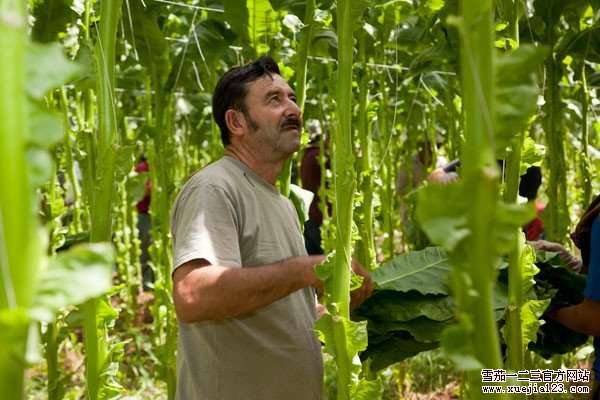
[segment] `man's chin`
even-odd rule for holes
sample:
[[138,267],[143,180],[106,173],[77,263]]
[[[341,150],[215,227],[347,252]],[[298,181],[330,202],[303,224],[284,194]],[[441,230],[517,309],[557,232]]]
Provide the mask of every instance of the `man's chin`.
[[298,140],[291,143],[289,143],[284,147],[286,148],[282,148],[282,152],[286,155],[286,159],[290,157],[300,149],[301,145],[301,143],[299,139]]

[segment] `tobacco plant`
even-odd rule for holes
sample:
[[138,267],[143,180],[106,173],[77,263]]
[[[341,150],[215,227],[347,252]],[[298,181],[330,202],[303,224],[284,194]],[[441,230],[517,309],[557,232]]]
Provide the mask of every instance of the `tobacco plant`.
[[[461,35],[462,100],[465,114],[465,140],[461,153],[463,164],[460,181],[444,187],[431,185],[419,193],[418,216],[424,229],[432,241],[441,244],[448,252],[453,269],[449,279],[457,309],[458,325],[447,330],[442,340],[444,347],[461,368],[472,372],[468,374],[469,394],[471,398],[481,398],[479,368],[501,368],[499,339],[493,314],[494,287],[498,257],[517,245],[514,239],[517,228],[531,218],[532,210],[499,203],[499,173],[495,158],[503,154],[530,109],[531,93],[536,91],[526,86],[519,86],[518,76],[507,81],[497,81],[497,77],[509,78],[525,64],[532,64],[539,56],[535,50],[524,49],[496,60],[494,45],[493,7],[491,1],[477,2],[466,0],[461,3],[462,18],[454,20]],[[519,105],[509,102],[515,88],[522,92]],[[524,79],[531,79],[526,73]]]

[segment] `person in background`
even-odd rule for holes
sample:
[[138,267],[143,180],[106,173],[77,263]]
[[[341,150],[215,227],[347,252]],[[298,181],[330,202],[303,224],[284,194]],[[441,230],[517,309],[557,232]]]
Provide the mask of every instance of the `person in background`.
[[441,167],[435,169],[428,175],[427,180],[431,182],[443,184],[447,184],[456,181],[459,177],[458,172],[457,172],[461,165],[460,160],[456,159],[445,165]]
[[539,187],[541,186],[542,180],[541,168],[537,166],[530,166],[527,170],[525,174],[520,177],[519,188],[519,195],[527,199],[528,202],[533,202],[536,210],[536,217],[522,228],[528,241],[534,241],[543,239],[544,235],[544,225],[541,217],[546,205],[537,198]]
[[412,163],[410,173],[406,165],[401,166],[396,177],[396,190],[399,195],[404,196],[420,186],[426,180],[441,183],[447,177],[439,172],[444,168],[447,160],[440,156],[437,161],[437,167],[431,174],[427,175],[427,168],[431,165],[433,156],[432,144],[429,142],[424,142],[419,144],[417,153],[410,158]]
[[[143,285],[144,290],[148,290],[151,283],[154,282],[154,272],[148,263],[149,259],[149,247],[152,241],[151,234],[151,218],[149,212],[150,208],[152,184],[149,178],[144,182],[144,194],[142,199],[136,204],[137,214],[137,227],[141,253],[140,260]],[[144,155],[142,155],[139,161],[135,166],[135,171],[139,174],[149,172],[149,165]]]
[[[321,226],[323,222],[323,214],[320,208],[320,198],[319,193],[322,176],[320,162],[319,163],[320,153],[319,139],[317,136],[309,143],[302,156],[300,168],[300,174],[301,184],[303,188],[312,192],[314,196],[309,208],[308,220],[304,223],[304,235],[306,250],[309,255],[320,255],[324,253],[321,244]],[[309,135],[316,136],[321,134],[318,130],[318,126],[315,124],[308,126]],[[327,157],[326,168],[330,165]]]
[[595,400],[600,400],[600,276],[600,194],[592,202],[583,215],[571,237],[575,245],[580,249],[582,258],[582,272],[587,274],[583,303],[554,310],[547,313],[549,317],[571,329],[594,337],[595,358],[592,369],[595,378],[590,399]]

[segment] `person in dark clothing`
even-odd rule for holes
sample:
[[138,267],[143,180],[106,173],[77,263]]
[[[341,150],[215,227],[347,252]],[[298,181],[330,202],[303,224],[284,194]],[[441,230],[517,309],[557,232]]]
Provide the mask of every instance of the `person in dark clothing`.
[[[152,242],[151,233],[151,218],[149,212],[150,208],[152,184],[149,178],[144,183],[145,188],[143,197],[136,205],[138,215],[137,222],[138,235],[140,242],[140,248],[141,252],[140,259],[142,278],[144,290],[148,290],[150,285],[154,280],[154,272],[149,264],[149,248]],[[135,172],[140,174],[149,172],[149,165],[145,157],[141,156],[140,160],[135,167]]]
[[526,239],[530,241],[534,241],[542,239],[544,235],[544,225],[541,217],[546,205],[537,198],[539,187],[541,186],[542,180],[541,168],[537,166],[530,166],[527,170],[525,174],[521,175],[519,186],[519,195],[527,199],[528,202],[534,202],[536,211],[536,217],[522,228],[526,235]]
[[314,197],[309,208],[309,217],[304,226],[304,235],[306,250],[309,255],[319,255],[324,253],[321,244],[321,226],[323,222],[323,214],[320,208],[320,200],[319,191],[321,184],[321,175],[322,177],[321,167],[319,162],[320,150],[318,142],[313,141],[306,149],[301,160],[300,175],[303,188],[313,193]]

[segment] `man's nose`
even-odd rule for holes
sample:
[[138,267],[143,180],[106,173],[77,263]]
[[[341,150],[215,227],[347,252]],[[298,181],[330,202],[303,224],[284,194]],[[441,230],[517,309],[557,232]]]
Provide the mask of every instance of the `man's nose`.
[[286,112],[286,117],[291,116],[296,116],[297,118],[301,118],[302,111],[301,111],[300,107],[296,102],[291,99],[288,99],[288,106]]

